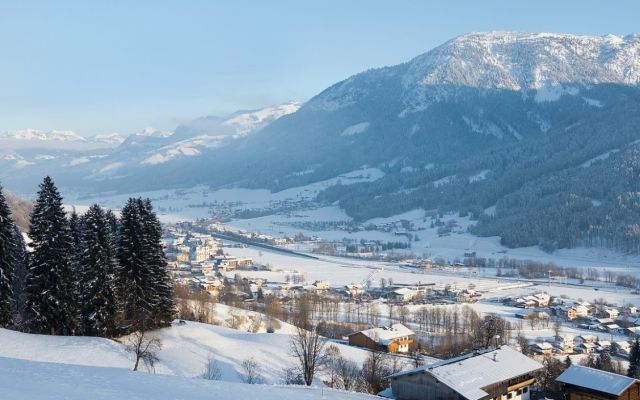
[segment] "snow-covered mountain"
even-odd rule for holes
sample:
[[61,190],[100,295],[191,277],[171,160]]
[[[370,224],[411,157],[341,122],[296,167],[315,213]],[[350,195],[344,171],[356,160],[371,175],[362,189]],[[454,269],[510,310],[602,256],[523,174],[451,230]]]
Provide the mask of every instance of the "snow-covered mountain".
[[0,133],[0,180],[9,183],[19,183],[20,190],[27,190],[26,185],[36,186],[34,180],[51,171],[55,171],[64,182],[66,178],[72,183],[98,181],[135,174],[138,168],[151,167],[196,157],[251,135],[283,116],[293,113],[303,104],[299,102],[289,102],[258,110],[240,111],[225,117],[216,117],[210,116],[196,119],[178,126],[174,131],[165,131],[150,127],[146,127],[140,131],[129,135],[117,133],[101,134],[90,137],[84,137],[71,131],[45,131],[30,129]]
[[112,145],[119,145],[124,142],[127,136],[123,134],[118,133],[114,133],[104,134],[99,134],[92,137],[89,140],[99,143],[104,143]]
[[218,136],[229,136],[234,138],[238,138],[246,136],[263,128],[272,122],[286,115],[294,113],[302,106],[301,102],[293,101],[257,110],[239,111],[226,117],[210,116],[195,119],[186,123],[180,125],[176,128],[175,135],[181,137],[192,137],[197,135]]
[[472,33],[458,37],[401,65],[362,73],[335,85],[310,102],[308,106],[331,110],[348,106],[369,95],[376,82],[382,77],[396,77],[400,84],[400,96],[405,107],[401,110],[401,114],[424,111],[428,106],[456,93],[458,88],[465,88],[519,91],[525,96],[533,95],[537,101],[554,101],[564,94],[576,94],[581,87],[599,84],[613,84],[636,85],[640,82],[640,34],[623,36],[608,35],[601,37],[549,33],[498,32]]
[[0,139],[15,140],[27,140],[50,141],[78,141],[83,142],[87,140],[85,138],[72,131],[54,130],[47,131],[34,129],[25,129],[23,130],[8,131],[0,134]]
[[[616,243],[617,248],[640,252],[640,234],[623,243],[623,232],[636,232],[630,212],[640,212],[634,204],[634,187],[640,185],[638,157],[640,138],[640,35],[594,37],[543,33],[493,32],[463,35],[399,65],[365,71],[327,88],[293,113],[270,123],[257,134],[201,150],[200,157],[180,157],[181,162],[157,163],[133,173],[132,177],[110,182],[112,189],[135,186],[135,182],[144,181],[148,188],[205,184],[217,187],[231,184],[279,190],[323,181],[366,166],[381,169],[385,177],[375,182],[351,186],[337,185],[319,194],[321,202],[338,203],[350,216],[360,220],[402,213],[416,208],[469,212],[479,221],[475,233],[501,237],[507,246],[571,247],[585,243]],[[492,209],[492,218],[482,218],[484,209]]]

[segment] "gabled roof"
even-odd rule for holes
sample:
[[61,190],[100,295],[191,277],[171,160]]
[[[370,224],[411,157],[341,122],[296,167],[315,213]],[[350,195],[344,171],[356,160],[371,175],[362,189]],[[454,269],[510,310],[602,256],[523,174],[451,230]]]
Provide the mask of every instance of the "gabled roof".
[[406,375],[420,373],[428,373],[465,398],[471,400],[477,400],[489,394],[482,389],[492,384],[530,373],[543,367],[540,363],[507,346],[503,346],[496,349],[486,349],[450,359],[441,361],[414,369],[393,374],[388,378],[394,378]]
[[631,386],[636,380],[632,378],[583,366],[572,365],[559,376],[556,381],[562,383],[581,387],[612,395],[619,395]]
[[406,336],[410,336],[416,334],[408,328],[402,324],[398,324],[394,324],[390,327],[380,327],[372,328],[358,332],[353,334],[361,333],[369,338],[374,341],[382,345],[388,345],[392,340]]

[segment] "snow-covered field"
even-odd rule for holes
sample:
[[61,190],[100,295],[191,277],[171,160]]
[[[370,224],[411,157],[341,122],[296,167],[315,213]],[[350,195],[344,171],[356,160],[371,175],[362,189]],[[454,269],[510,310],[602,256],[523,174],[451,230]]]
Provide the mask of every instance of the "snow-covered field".
[[351,393],[321,388],[312,388],[289,386],[253,385],[141,373],[118,368],[110,368],[39,362],[0,357],[0,397],[4,399],[19,400],[87,400],[112,400],[117,399],[140,400],[152,399],[157,400],[204,399],[231,400],[241,399],[286,400],[320,399],[329,398],[339,400],[373,399],[377,397],[361,394]]
[[[211,207],[220,207],[236,210],[275,209],[281,204],[299,204],[304,208],[293,212],[281,213],[275,212],[270,215],[247,219],[234,219],[227,224],[232,228],[278,236],[283,235],[292,236],[298,232],[331,240],[340,240],[344,238],[358,240],[405,241],[406,237],[394,235],[393,230],[388,232],[378,231],[313,230],[301,228],[300,223],[352,221],[350,217],[335,204],[317,208],[310,203],[320,191],[339,182],[345,185],[365,181],[374,181],[383,176],[383,172],[375,168],[363,168],[323,181],[274,193],[263,189],[246,189],[240,188],[212,190],[205,186],[199,186],[188,189],[168,190],[115,195],[103,194],[87,197],[68,195],[66,199],[68,205],[81,212],[94,202],[113,209],[121,208],[128,198],[140,196],[151,198],[162,221],[168,223],[210,217]],[[477,256],[498,259],[505,257],[515,259],[551,262],[564,266],[589,267],[606,267],[619,272],[640,275],[640,257],[601,249],[580,248],[559,250],[549,254],[536,247],[509,249],[501,245],[499,237],[478,237],[467,233],[467,229],[473,222],[467,217],[460,217],[454,213],[445,215],[441,220],[446,223],[450,221],[454,228],[449,235],[439,235],[436,227],[431,227],[431,217],[425,217],[425,211],[418,209],[386,218],[376,218],[362,224],[391,224],[406,221],[412,224],[418,240],[411,243],[412,247],[408,250],[416,255],[449,260],[463,257],[464,253],[475,252]]]
[[[291,335],[284,333],[253,333],[188,321],[185,326],[174,323],[171,327],[159,330],[153,333],[162,341],[162,349],[158,355],[159,361],[155,366],[155,373],[192,378],[196,378],[200,376],[209,357],[215,359],[222,373],[221,380],[241,383],[242,362],[252,356],[260,367],[265,382],[269,384],[279,384],[283,382],[283,370],[295,366],[295,361],[290,354],[290,345]],[[54,336],[25,334],[0,328],[0,357],[43,362],[130,369],[134,366],[132,356],[125,350],[125,344],[104,338]],[[336,344],[344,357],[361,364],[367,356],[367,351],[340,344]]]
[[597,287],[573,285],[560,282],[553,282],[549,285],[547,281],[531,282],[504,278],[500,279],[490,275],[475,274],[464,268],[457,269],[453,268],[425,270],[405,267],[391,263],[378,263],[370,261],[323,256],[316,260],[249,247],[245,248],[228,247],[225,251],[233,256],[250,258],[259,263],[271,266],[272,271],[231,271],[227,273],[231,276],[237,273],[244,277],[262,278],[274,282],[285,282],[286,275],[295,272],[302,273],[310,284],[317,280],[327,281],[333,288],[352,283],[366,283],[366,280],[371,280],[373,286],[377,286],[381,278],[390,279],[397,284],[420,284],[433,283],[437,285],[450,285],[454,289],[467,288],[472,283],[477,290],[486,291],[485,298],[489,299],[514,295],[523,295],[544,291],[553,296],[566,295],[569,299],[592,301],[597,298],[604,298],[608,301],[621,305],[628,303],[640,304],[640,295],[634,294],[628,289],[603,284]]

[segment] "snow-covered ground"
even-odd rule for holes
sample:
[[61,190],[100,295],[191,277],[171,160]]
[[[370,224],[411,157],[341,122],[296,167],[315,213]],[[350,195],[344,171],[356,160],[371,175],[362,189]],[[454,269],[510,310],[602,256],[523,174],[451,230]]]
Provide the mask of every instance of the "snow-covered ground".
[[321,388],[310,388],[294,386],[253,385],[141,373],[129,371],[121,368],[110,368],[39,362],[0,357],[0,398],[15,400],[87,400],[110,400],[117,399],[140,400],[152,399],[156,400],[201,399],[233,400],[240,399],[287,400],[320,399],[329,398],[339,400],[375,399],[376,397],[363,394],[351,393]]
[[[275,333],[255,333],[188,321],[185,325],[175,323],[170,327],[153,332],[162,342],[162,350],[158,353],[159,361],[155,366],[155,373],[192,378],[196,378],[200,376],[208,359],[212,357],[217,362],[222,374],[221,380],[241,383],[242,363],[252,356],[260,367],[265,382],[269,384],[279,384],[283,382],[284,370],[295,366],[296,360],[290,355],[290,342],[291,338],[289,325],[282,323],[283,328]],[[109,339],[89,337],[73,337],[27,334],[4,329],[0,329],[0,357],[43,362],[129,369],[133,368],[133,357],[126,350],[126,338],[121,339],[121,343]],[[367,351],[337,343],[336,345],[344,357],[361,364],[367,356]],[[238,314],[247,313],[243,310],[235,309]],[[317,384],[322,385],[318,379]],[[322,377],[323,373],[317,375]]]
[[333,288],[352,283],[365,284],[369,279],[373,286],[378,286],[381,278],[390,279],[397,284],[420,284],[433,283],[440,286],[449,285],[454,289],[467,288],[472,283],[477,290],[486,292],[483,298],[490,299],[514,295],[519,296],[544,291],[553,296],[566,296],[570,299],[592,301],[597,298],[604,298],[608,301],[620,305],[629,303],[640,304],[640,295],[634,294],[628,289],[601,283],[596,286],[584,286],[553,280],[550,285],[547,280],[529,281],[495,277],[493,270],[472,271],[466,268],[422,269],[405,267],[395,263],[380,263],[364,260],[322,256],[317,260],[250,247],[243,248],[229,247],[224,251],[235,257],[248,257],[261,264],[270,266],[272,271],[247,271],[233,270],[226,273],[231,277],[237,273],[244,277],[266,279],[273,282],[285,282],[287,275],[295,272],[303,274],[309,283],[319,280],[328,282]]
[[[403,236],[395,235],[393,231],[364,231],[350,232],[343,230],[314,230],[302,228],[300,224],[318,222],[350,222],[351,218],[335,204],[318,208],[311,203],[320,191],[339,182],[345,185],[365,181],[374,181],[383,176],[383,172],[375,168],[363,168],[323,181],[274,193],[263,189],[232,188],[212,191],[207,186],[199,186],[188,189],[168,190],[116,195],[102,194],[89,197],[68,196],[66,202],[81,212],[94,202],[113,209],[121,208],[128,198],[140,196],[151,198],[162,221],[168,223],[210,217],[212,209],[221,208],[236,210],[274,209],[273,214],[249,219],[236,219],[229,222],[228,227],[273,235],[294,235],[299,232],[329,240],[340,240],[344,238],[359,240],[403,241],[408,240]],[[409,251],[416,255],[449,260],[463,257],[464,253],[475,252],[477,256],[497,259],[505,257],[515,259],[551,262],[564,266],[591,267],[605,267],[621,272],[640,275],[640,257],[622,254],[607,250],[586,248],[562,249],[549,254],[536,247],[510,249],[500,245],[500,237],[478,237],[468,233],[467,228],[475,222],[466,217],[460,217],[454,213],[445,215],[440,220],[453,226],[452,232],[447,235],[439,235],[437,227],[431,227],[431,217],[426,217],[424,210],[417,209],[387,218],[376,218],[362,224],[399,224],[402,220],[412,224],[418,240],[412,242]],[[302,208],[293,212],[279,213],[276,209],[283,204],[299,204]]]

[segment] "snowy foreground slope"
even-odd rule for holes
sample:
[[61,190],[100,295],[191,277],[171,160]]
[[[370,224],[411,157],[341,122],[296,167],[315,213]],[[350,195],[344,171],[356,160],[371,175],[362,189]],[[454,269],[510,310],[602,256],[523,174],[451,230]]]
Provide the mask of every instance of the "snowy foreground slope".
[[245,384],[182,378],[172,376],[137,373],[123,369],[94,367],[37,362],[0,357],[0,387],[2,391],[1,398],[14,400],[27,399],[53,399],[84,400],[143,399],[166,400],[188,399],[192,400],[203,399],[233,400],[238,399],[258,398],[264,400],[278,399],[283,400],[332,398],[340,400],[373,399],[373,396],[335,391],[326,389]]
[[[280,333],[253,333],[188,321],[186,325],[175,324],[171,327],[154,332],[162,341],[162,349],[158,355],[159,361],[155,367],[155,373],[192,378],[200,376],[209,357],[213,357],[221,370],[221,381],[241,382],[242,362],[252,356],[260,367],[265,382],[269,384],[280,384],[283,379],[283,370],[295,366],[295,360],[291,357],[289,349],[290,338],[285,325]],[[26,334],[0,328],[0,357],[5,357],[33,361],[90,366],[111,367],[130,370],[133,366],[132,356],[126,352],[125,345],[109,339],[89,337],[72,337]],[[361,364],[367,356],[367,351],[337,344],[343,356]],[[322,385],[318,379],[317,384]]]

